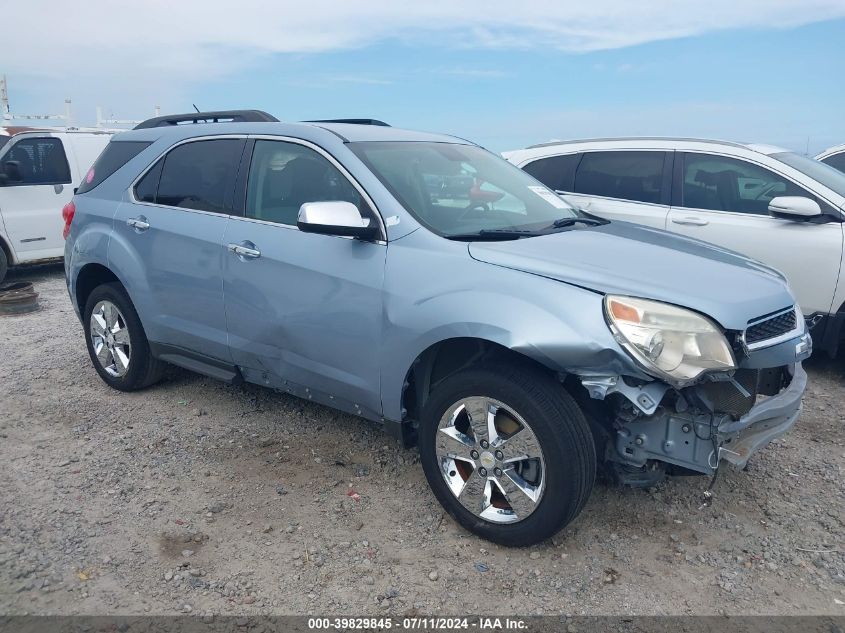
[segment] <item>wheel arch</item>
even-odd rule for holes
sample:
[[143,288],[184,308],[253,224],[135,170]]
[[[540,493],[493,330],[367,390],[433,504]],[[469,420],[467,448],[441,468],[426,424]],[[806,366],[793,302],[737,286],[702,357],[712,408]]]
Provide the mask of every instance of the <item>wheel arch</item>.
[[459,371],[484,362],[501,361],[535,367],[550,374],[557,373],[554,369],[527,355],[491,339],[476,337],[456,336],[436,341],[419,353],[405,373],[401,397],[401,412],[403,422],[412,424],[419,419],[419,414],[434,386],[447,377]]
[[88,299],[92,291],[97,287],[103,284],[117,282],[126,290],[126,286],[110,268],[98,263],[88,263],[81,268],[77,274],[74,289],[74,300],[77,305],[79,313],[82,314]]

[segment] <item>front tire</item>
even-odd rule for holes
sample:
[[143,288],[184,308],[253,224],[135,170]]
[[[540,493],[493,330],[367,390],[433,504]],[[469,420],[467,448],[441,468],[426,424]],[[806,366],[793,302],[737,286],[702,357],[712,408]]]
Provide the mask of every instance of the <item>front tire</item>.
[[437,499],[457,522],[482,538],[507,546],[528,546],[549,538],[573,520],[581,511],[593,487],[596,471],[595,447],[586,419],[576,403],[558,382],[541,370],[530,366],[494,364],[462,371],[446,378],[436,385],[422,411],[419,441],[421,459],[426,477]]
[[8,269],[8,259],[2,247],[0,247],[0,283],[4,282]]
[[163,373],[163,364],[152,356],[147,338],[137,313],[124,288],[118,283],[108,283],[99,286],[92,291],[86,303],[83,316],[88,351],[95,368],[103,381],[111,387],[123,391],[133,391],[142,389],[158,381]]

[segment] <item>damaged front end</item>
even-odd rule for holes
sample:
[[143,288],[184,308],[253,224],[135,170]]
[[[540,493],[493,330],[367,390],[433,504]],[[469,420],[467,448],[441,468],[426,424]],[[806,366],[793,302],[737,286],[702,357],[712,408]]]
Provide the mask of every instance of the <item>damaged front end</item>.
[[[589,406],[604,442],[605,461],[621,484],[648,486],[660,480],[666,472],[714,474],[722,459],[742,469],[752,454],[789,430],[799,417],[807,376],[800,364],[812,351],[810,335],[806,332],[800,309],[791,308],[752,320],[743,332],[724,332],[724,339],[730,347],[733,367],[728,369],[708,368],[693,377],[662,376],[655,380],[644,380],[640,377],[574,371],[595,406]],[[648,349],[646,342],[640,349]]]

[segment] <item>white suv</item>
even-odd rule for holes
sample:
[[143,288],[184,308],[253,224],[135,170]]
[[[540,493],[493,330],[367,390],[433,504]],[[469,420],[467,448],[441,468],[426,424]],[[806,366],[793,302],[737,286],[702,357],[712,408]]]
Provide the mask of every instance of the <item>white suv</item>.
[[85,178],[95,178],[87,171],[109,141],[113,131],[97,130],[93,131],[49,129],[38,129],[26,127],[0,127],[0,283],[4,278],[9,266],[59,258],[64,255],[63,222],[60,211],[73,197],[73,188]]
[[837,169],[840,171],[845,172],[845,143],[828,149],[816,156],[816,159]]
[[[569,202],[597,216],[647,225],[707,241],[765,263],[784,272],[812,329],[815,348],[836,355],[845,316],[845,282],[843,278],[843,222],[845,218],[845,174],[825,164],[778,147],[681,138],[616,138],[549,143],[504,153],[504,157],[562,195]],[[655,234],[655,247],[660,246],[660,234]]]

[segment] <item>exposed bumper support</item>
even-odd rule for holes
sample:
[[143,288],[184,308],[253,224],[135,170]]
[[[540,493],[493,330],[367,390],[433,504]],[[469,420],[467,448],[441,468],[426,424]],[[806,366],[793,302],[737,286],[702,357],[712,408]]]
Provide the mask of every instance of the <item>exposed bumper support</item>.
[[751,455],[788,431],[796,422],[802,409],[801,399],[807,383],[807,375],[800,364],[795,364],[792,381],[783,392],[769,398],[755,406],[744,416],[738,420],[721,424],[718,430],[721,441],[720,457],[740,468],[744,467]]
[[[689,410],[679,411],[661,406],[648,415],[642,415],[632,420],[617,419],[616,434],[609,459],[636,468],[643,468],[650,461],[665,462],[703,473],[712,473],[718,466],[719,460],[723,459],[741,468],[745,466],[750,456],[787,431],[796,423],[801,411],[801,398],[807,384],[807,376],[799,362],[791,366],[792,377],[787,387],[777,394],[760,401],[738,420],[732,419],[728,414]],[[634,388],[629,388],[623,394],[644,413]],[[595,379],[586,381],[588,388],[597,386]],[[607,392],[618,391],[613,385]]]

